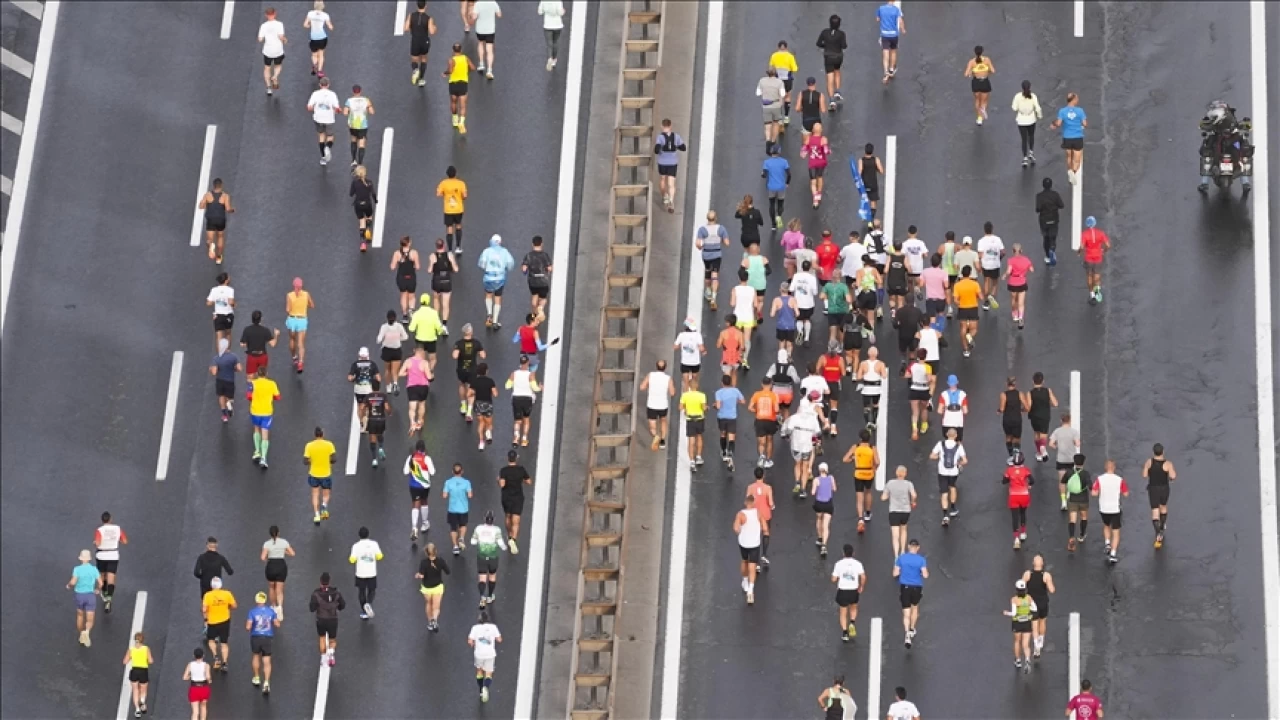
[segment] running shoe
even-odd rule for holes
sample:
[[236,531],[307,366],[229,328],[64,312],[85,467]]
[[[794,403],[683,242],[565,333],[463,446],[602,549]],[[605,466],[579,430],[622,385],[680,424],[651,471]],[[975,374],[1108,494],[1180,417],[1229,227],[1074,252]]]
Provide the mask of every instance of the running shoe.
[[261,685],[261,679],[259,675],[254,675],[251,680],[252,685],[256,687]]
[[509,551],[513,555],[519,554],[519,549],[514,538],[508,540]]
[[489,699],[489,691],[487,687],[481,689],[480,698],[482,703],[487,703]]
[[330,514],[326,504],[321,504],[321,510],[320,514],[322,519],[326,520],[330,518]]
[[369,618],[373,618],[375,615],[374,610],[369,602],[363,605],[364,614]]
[[411,85],[417,85],[420,78],[420,73],[416,68],[411,75]]

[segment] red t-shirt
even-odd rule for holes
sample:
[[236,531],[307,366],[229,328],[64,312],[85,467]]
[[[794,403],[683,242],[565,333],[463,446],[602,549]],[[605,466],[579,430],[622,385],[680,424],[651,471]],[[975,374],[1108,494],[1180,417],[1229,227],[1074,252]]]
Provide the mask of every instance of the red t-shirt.
[[830,279],[838,261],[840,251],[837,245],[833,242],[822,241],[815,249],[818,260],[819,278],[825,281]]
[[1004,477],[1008,480],[1010,496],[1026,496],[1030,494],[1029,483],[1029,479],[1031,475],[1031,471],[1025,466],[1012,466],[1007,469]]
[[1074,696],[1069,702],[1067,710],[1075,712],[1077,720],[1096,720],[1102,710],[1102,703],[1096,696],[1091,693],[1085,692]]
[[1089,228],[1082,233],[1081,240],[1085,262],[1094,263],[1101,263],[1103,260],[1103,248],[1104,244],[1109,244],[1109,240],[1106,233],[1096,228]]

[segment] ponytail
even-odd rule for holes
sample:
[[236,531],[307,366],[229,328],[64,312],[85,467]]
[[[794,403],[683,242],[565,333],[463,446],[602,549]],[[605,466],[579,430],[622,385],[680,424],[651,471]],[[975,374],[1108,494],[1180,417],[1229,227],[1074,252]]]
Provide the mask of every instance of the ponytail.
[[1031,83],[1025,79],[1021,84],[1023,98],[1030,99],[1032,98],[1031,87]]

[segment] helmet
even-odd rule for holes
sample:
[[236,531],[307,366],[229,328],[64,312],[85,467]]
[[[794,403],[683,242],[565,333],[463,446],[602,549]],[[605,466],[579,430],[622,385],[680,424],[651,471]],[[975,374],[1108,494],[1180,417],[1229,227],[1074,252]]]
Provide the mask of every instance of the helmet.
[[1012,456],[1012,462],[1014,466],[1022,466],[1024,463],[1024,457],[1022,451],[1019,449],[1014,449]]

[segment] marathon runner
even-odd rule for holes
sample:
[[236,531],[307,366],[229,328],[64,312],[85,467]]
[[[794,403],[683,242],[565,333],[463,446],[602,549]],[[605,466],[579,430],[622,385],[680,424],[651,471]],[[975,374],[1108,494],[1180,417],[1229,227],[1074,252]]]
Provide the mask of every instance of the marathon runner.
[[[465,202],[468,196],[466,183],[457,177],[457,170],[453,165],[446,168],[446,178],[439,183],[436,190],[436,196],[442,198],[444,222],[448,249],[451,254],[462,254],[462,230]],[[461,103],[465,106],[465,93]],[[456,114],[454,125],[458,127]],[[455,51],[460,51],[456,44]],[[436,250],[439,251],[439,243]]]
[[765,479],[765,472],[764,468],[757,467],[753,469],[754,481],[747,487],[746,496],[754,497],[755,505],[758,515],[765,523],[762,532],[760,557],[756,567],[757,573],[767,569],[771,565],[767,555],[771,538],[769,526],[772,520],[772,513],[776,508],[772,487]]
[[[1172,462],[1166,459],[1163,445],[1157,442],[1153,447],[1153,456],[1144,463],[1142,475],[1148,480],[1148,491],[1152,522],[1155,533],[1154,547],[1158,549],[1162,548],[1167,524],[1170,483],[1176,480],[1177,474]],[[109,613],[109,600],[107,606]]]
[[133,643],[127,650],[123,659],[125,666],[129,668],[128,677],[131,688],[132,701],[135,708],[134,717],[139,718],[147,712],[147,691],[149,683],[149,667],[155,661],[149,648],[144,641],[144,636],[142,632],[136,632],[133,639]]
[[824,69],[826,76],[826,84],[827,96],[831,98],[830,109],[834,110],[844,99],[841,93],[841,72],[844,59],[844,51],[848,46],[845,32],[841,28],[841,19],[839,15],[830,15],[828,28],[821,31],[816,44],[823,52]]
[[231,613],[237,606],[234,596],[229,591],[222,589],[223,583],[221,578],[215,577],[210,580],[210,590],[202,597],[202,609],[206,626],[206,640],[210,654],[214,658],[213,669],[228,673],[228,665]]
[[446,481],[442,491],[442,498],[447,501],[447,519],[450,530],[450,536],[454,555],[458,556],[465,545],[470,503],[472,496],[472,486],[470,481],[462,475],[463,469],[461,464],[455,463],[452,469],[453,475]]
[[[754,206],[754,197],[750,194],[746,194],[735,210],[735,218],[741,220],[740,242],[745,250],[751,246],[760,244],[760,228],[764,226],[764,219],[759,209]],[[774,222],[770,220],[771,227]]]
[[937,461],[938,490],[942,512],[941,526],[948,527],[951,519],[959,514],[957,481],[961,472],[968,461],[966,451],[957,436],[957,428],[944,428],[945,438],[934,445],[929,458]]
[[303,27],[309,30],[309,47],[312,67],[311,74],[325,79],[324,71],[325,51],[327,45],[329,34],[334,28],[329,14],[324,11],[325,3],[321,0],[316,0],[313,4],[313,10],[309,12],[304,20]]
[[1033,430],[1036,459],[1041,462],[1048,461],[1047,447],[1051,410],[1059,405],[1053,390],[1044,385],[1044,374],[1038,371],[1033,374],[1033,388],[1023,395],[1022,402],[1027,409],[1028,420]]
[[423,430],[425,422],[426,405],[430,384],[434,379],[430,361],[427,358],[427,350],[421,342],[415,347],[413,355],[404,362],[400,369],[398,377],[406,378],[405,386],[408,399],[408,413],[410,425],[408,434],[411,436]]
[[457,129],[460,135],[466,135],[466,120],[467,98],[470,71],[476,69],[470,58],[463,53],[461,43],[454,43],[452,47],[452,54],[442,75],[447,80],[450,99],[450,107],[453,127]]
[[791,174],[789,162],[781,156],[781,147],[776,144],[771,147],[767,158],[763,162],[761,177],[766,180],[766,190],[768,194],[770,224],[777,230],[782,230],[786,190],[791,181]]
[[1001,269],[1005,254],[1005,249],[1002,239],[994,233],[994,224],[988,220],[984,225],[984,235],[978,240],[976,248],[980,258],[980,265],[983,277],[983,290],[985,301],[983,307],[984,311],[1000,308],[996,299]]
[[1078,430],[1071,426],[1072,418],[1070,412],[1061,414],[1061,426],[1053,432],[1048,441],[1048,447],[1056,449],[1056,459],[1061,507],[1063,511],[1067,510],[1067,500],[1066,475],[1073,470],[1073,456],[1080,451],[1080,436]]
[[[436,304],[439,308],[439,316],[441,324],[440,334],[445,336],[449,334],[447,326],[451,308],[452,283],[453,277],[459,270],[455,254],[446,250],[446,242],[438,237],[435,244],[435,252],[430,255],[428,261],[428,273],[431,278],[431,289],[436,295]],[[410,306],[413,299],[410,294]]]
[[783,125],[789,124],[789,115],[791,110],[794,75],[799,69],[794,55],[790,50],[787,42],[783,40],[777,43],[775,52],[771,55],[767,66],[776,72],[777,77],[783,81],[786,94],[784,98],[783,117]]
[[[412,239],[408,236],[403,236],[400,240],[398,251],[393,255],[389,267],[395,274],[397,289],[400,295],[400,309],[404,324],[408,323],[413,308],[417,285],[417,274],[421,267],[420,257],[416,249],[412,248]],[[437,250],[440,250],[440,241],[437,241]],[[433,264],[434,255],[428,265]],[[429,273],[434,277],[434,273],[429,269]]]
[[[326,166],[332,157],[332,148],[334,141],[333,125],[336,121],[336,113],[340,105],[339,97],[330,89],[330,80],[323,77],[319,81],[319,88],[313,92],[308,101],[307,108],[312,114],[320,156],[320,166]],[[315,74],[314,63],[313,74]]]
[[478,585],[480,598],[479,605],[481,610],[494,603],[500,550],[507,550],[507,545],[502,536],[502,531],[494,525],[493,512],[487,511],[483,522],[473,530],[471,544],[477,546]]
[[651,438],[650,449],[655,451],[666,446],[666,439],[668,434],[670,401],[676,395],[673,379],[666,371],[667,361],[659,359],[656,363],[656,369],[650,372],[642,379],[639,390],[646,393],[646,418]]
[[681,394],[679,404],[684,413],[686,423],[687,451],[691,471],[696,473],[699,466],[703,464],[702,453],[705,429],[705,414],[707,406],[707,397],[696,387],[690,387]]
[[905,34],[905,23],[902,11],[894,0],[887,0],[877,9],[877,14],[882,52],[882,62],[884,74],[882,82],[886,85],[896,75],[897,67],[897,56],[900,35]]
[[507,453],[507,465],[499,471],[498,478],[501,494],[501,501],[509,551],[514,555],[519,553],[517,542],[525,501],[525,485],[533,485],[533,478],[519,461],[517,452],[512,450]]
[[224,191],[222,178],[214,178],[212,185],[212,189],[203,195],[199,204],[199,208],[204,211],[206,243],[208,247],[208,257],[218,265],[222,265],[225,240],[225,233],[227,221],[227,215],[235,211],[229,194]]
[[690,317],[685,320],[682,331],[676,336],[673,349],[680,349],[680,360],[682,379],[682,392],[697,386],[701,363],[701,359],[707,352],[701,335],[697,329],[697,324],[694,318]]
[[383,554],[378,543],[369,538],[369,530],[362,526],[358,531],[358,540],[352,545],[349,555],[349,563],[355,566],[355,583],[358,593],[358,602],[361,609],[360,618],[364,620],[373,618],[375,614],[372,605],[377,590],[377,562],[383,558]]
[[305,446],[303,456],[304,463],[308,468],[308,484],[311,489],[310,493],[313,512],[313,524],[317,526],[329,517],[328,507],[332,488],[332,466],[336,458],[336,448],[333,443],[325,438],[322,428],[316,427],[314,433],[314,439]]
[[487,442],[492,442],[493,412],[494,402],[499,391],[496,382],[489,375],[489,368],[487,362],[481,362],[476,365],[475,375],[468,381],[468,398],[467,402],[469,413],[478,419],[476,423],[476,429],[479,440],[479,449],[483,450]]
[[263,696],[270,695],[270,682],[272,671],[272,643],[275,629],[280,626],[281,621],[274,609],[267,606],[267,594],[259,591],[255,596],[255,607],[250,609],[247,614],[245,628],[249,633],[251,657],[252,683],[255,687],[261,686]]
[[[536,394],[541,391],[536,377],[530,368],[530,358],[521,354],[519,368],[511,373],[506,383],[506,388],[512,391],[512,403],[514,423],[512,446],[528,447],[532,413]],[[705,396],[702,404],[705,406]]]
[[1130,495],[1126,481],[1115,473],[1116,467],[1114,460],[1108,459],[1104,465],[1104,472],[1095,478],[1091,494],[1098,498],[1099,508],[1103,521],[1104,551],[1109,553],[1109,562],[1113,565],[1118,562],[1118,552],[1122,523],[1121,498]]
[[858,518],[858,533],[865,533],[865,524],[871,520],[872,494],[875,476],[880,463],[879,451],[871,445],[872,435],[870,430],[865,428],[859,432],[859,442],[850,448],[841,461],[854,464],[855,495]]
[[119,546],[128,544],[128,536],[119,525],[112,522],[112,514],[104,511],[101,516],[102,525],[94,532],[94,545],[96,549],[96,565],[102,580],[101,594],[105,613],[110,614],[115,590],[115,583],[120,557]]
[[451,573],[449,567],[443,558],[439,557],[434,543],[427,543],[424,549],[424,558],[420,561],[418,571],[414,576],[421,581],[420,593],[424,596],[425,610],[428,622],[428,630],[432,632],[439,632],[438,620],[444,592],[443,576]]
[[842,641],[847,642],[857,635],[856,623],[860,596],[866,585],[866,573],[863,564],[854,557],[854,546],[846,542],[842,547],[843,557],[834,566],[831,579],[837,586],[836,603],[839,609],[838,618]]
[[695,237],[695,249],[699,251],[704,273],[704,298],[709,304],[710,309],[714,311],[718,309],[717,303],[719,283],[719,274],[723,257],[724,246],[728,244],[729,236],[726,228],[718,222],[718,214],[712,209],[706,216],[706,224],[698,228]]
[[1030,488],[1035,484],[1035,480],[1029,468],[1025,467],[1023,454],[1020,449],[1015,449],[1011,457],[1011,466],[1006,469],[1003,475],[1002,484],[1008,485],[1008,506],[1010,510],[1013,533],[1013,547],[1016,551],[1022,547],[1022,542],[1027,540],[1027,512],[1031,501]]
[[257,37],[258,42],[262,45],[263,67],[263,76],[267,96],[273,96],[273,90],[280,89],[279,78],[285,54],[285,46],[288,42],[283,23],[278,20],[275,8],[269,7],[264,10],[265,20],[260,26]]
[[399,395],[399,388],[398,379],[403,357],[403,349],[402,344],[410,338],[403,325],[398,320],[395,310],[387,310],[386,321],[380,328],[375,341],[381,346],[380,359],[386,365],[389,381],[388,386],[393,395]]
[[887,720],[920,720],[921,716],[916,706],[911,702],[907,700],[907,691],[905,687],[899,686],[895,689],[895,701],[889,707],[887,716]]
[[532,249],[525,255],[521,265],[522,273],[526,276],[531,298],[531,312],[538,318],[539,322],[545,320],[545,311],[550,289],[551,278],[554,268],[550,255],[543,250],[543,239],[539,234],[532,237]]
[[997,411],[1002,417],[1002,426],[1007,454],[1007,465],[1013,465],[1015,453],[1022,454],[1020,445],[1023,425],[1022,414],[1030,409],[1028,405],[1023,405],[1023,397],[1017,388],[1017,379],[1011,375],[1007,380],[1006,390],[999,396]]
[[215,280],[216,284],[210,291],[206,299],[206,305],[213,308],[213,326],[215,334],[215,349],[219,340],[225,339],[230,343],[230,332],[234,322],[234,310],[236,305],[234,289],[230,285],[230,277],[228,273],[222,272],[217,275]]
[[833,497],[838,488],[834,477],[830,474],[828,464],[824,462],[818,465],[818,472],[812,481],[811,493],[814,499],[813,508],[816,516],[815,523],[817,537],[815,541],[819,549],[820,556],[826,557],[830,530],[830,523],[834,508]]
[[381,382],[381,375],[376,365],[370,358],[368,347],[361,347],[358,352],[358,357],[352,364],[347,376],[347,381],[353,384],[355,400],[359,418],[363,432],[368,432],[369,412],[368,398],[373,391],[373,382]]
[[403,30],[410,34],[410,44],[411,64],[413,71],[411,75],[411,83],[421,87],[426,87],[426,66],[431,43],[431,36],[435,34],[437,29],[434,19],[426,12],[427,0],[417,0],[417,9],[405,19]]
[[268,352],[268,347],[274,347],[278,341],[279,333],[279,328],[267,328],[262,325],[262,311],[254,310],[251,315],[251,324],[243,329],[239,345],[244,349],[246,358],[245,369],[248,377],[256,376],[259,367],[265,369],[269,363]]
[[1049,595],[1056,593],[1053,577],[1045,568],[1044,556],[1038,553],[1032,558],[1032,567],[1023,573],[1022,580],[1026,585],[1028,594],[1034,602],[1036,610],[1032,624],[1033,658],[1039,658],[1043,650],[1047,629],[1047,620],[1049,613]]
[[310,596],[309,609],[315,616],[317,634],[322,666],[327,665],[332,668],[336,663],[337,636],[339,612],[345,609],[346,604],[341,592],[330,584],[331,578],[329,572],[322,572],[319,579],[320,585]]
[[368,242],[372,237],[373,219],[375,205],[378,201],[377,194],[373,184],[368,178],[366,168],[362,165],[356,165],[353,173],[353,177],[348,195],[353,198],[353,207],[358,223],[358,234],[361,252],[367,252]]
[[474,377],[479,361],[486,359],[487,355],[482,343],[473,336],[473,326],[467,322],[462,329],[462,336],[454,345],[452,356],[456,362],[456,373],[459,383],[460,413],[469,423],[473,418],[473,409],[469,400],[470,384]]
[[857,385],[860,389],[865,427],[872,432],[876,430],[881,399],[888,374],[885,365],[878,358],[878,348],[872,346],[867,351],[867,358],[861,362],[856,377]]
[[267,377],[267,369],[265,364],[257,369],[256,375],[249,383],[248,398],[250,402],[249,414],[253,427],[253,437],[254,451],[252,459],[261,469],[266,470],[268,466],[267,456],[270,444],[269,438],[273,420],[274,404],[281,397],[277,384]]
[[86,549],[79,553],[80,564],[73,568],[71,578],[66,585],[66,589],[75,591],[76,621],[80,644],[87,648],[91,646],[90,633],[93,627],[96,610],[97,595],[102,589],[102,579],[99,570],[91,563],[92,553]]
[[822,692],[818,699],[819,706],[824,710],[824,720],[853,720],[856,716],[857,706],[850,693],[844,686],[844,675],[835,675],[833,685]]
[[468,636],[468,644],[473,648],[474,662],[477,684],[480,690],[480,699],[482,703],[487,703],[489,699],[496,656],[496,644],[502,642],[502,636],[496,625],[490,622],[488,613],[482,610],[479,615],[478,622],[472,627]]
[[381,382],[375,378],[372,384],[372,390],[368,395],[365,402],[368,418],[366,428],[373,469],[377,469],[380,462],[386,461],[386,455],[383,445],[386,429],[386,420],[392,409],[383,391]]
[[907,479],[907,467],[899,465],[896,469],[894,478],[887,482],[880,499],[889,503],[889,525],[891,533],[892,545],[895,558],[903,554],[907,546],[909,516],[917,505],[918,499],[914,484]]
[[742,576],[742,588],[746,596],[747,605],[754,604],[754,588],[761,556],[761,545],[762,535],[767,534],[769,522],[761,518],[757,509],[755,496],[748,494],[744,501],[744,507],[737,512],[733,525],[733,532],[737,536],[741,559],[740,568]]
[[965,417],[968,413],[969,409],[966,392],[958,387],[958,379],[956,375],[952,374],[947,377],[948,388],[940,396],[937,404],[938,410],[942,417],[941,422],[944,435],[950,430],[955,429],[957,442],[963,440]]
[[732,376],[725,374],[722,378],[722,387],[716,390],[714,403],[717,413],[717,425],[719,430],[720,440],[721,458],[731,473],[734,469],[734,456],[736,449],[736,432],[738,412],[738,406],[746,403],[746,399],[738,388],[734,386]]
[[415,442],[414,452],[406,460],[404,470],[408,483],[411,505],[411,541],[416,542],[420,532],[426,533],[430,527],[429,516],[429,496],[432,478],[436,471],[431,457],[427,454],[425,442],[420,439]]
[[1092,693],[1092,683],[1087,679],[1083,679],[1080,684],[1080,692],[1071,698],[1066,709],[1066,717],[1070,718],[1074,716],[1078,720],[1092,720],[1104,718],[1103,706],[1099,698]]
[[778,415],[779,399],[772,389],[772,378],[766,375],[761,381],[761,389],[752,395],[748,408],[755,416],[755,426],[758,454],[757,467],[766,468],[773,467],[773,451],[774,437],[779,431]]
[[486,318],[486,327],[494,329],[502,328],[499,319],[507,274],[515,267],[514,258],[508,250],[502,246],[502,238],[495,233],[490,239],[488,247],[479,255],[477,266],[482,269],[482,284],[485,292]]
[[1014,662],[1015,668],[1030,673],[1032,659],[1031,652],[1032,621],[1037,612],[1036,601],[1029,596],[1027,583],[1020,579],[1015,582],[1015,594],[1010,601],[1010,609],[1002,613],[1012,619]]
[[[1077,451],[1073,457],[1072,468],[1066,472],[1065,489],[1067,496],[1066,505],[1068,516],[1068,550],[1074,552],[1078,543],[1083,543],[1087,534],[1090,489],[1092,485],[1091,476],[1084,468],[1085,456]],[[1076,534],[1077,520],[1079,520],[1079,535]]]
[[[908,542],[906,551],[897,557],[894,565],[893,576],[898,579],[900,588],[899,597],[902,613],[905,636],[904,644],[907,649],[911,649],[912,641],[917,633],[917,624],[919,613],[919,605],[922,599],[924,582],[929,576],[926,559],[919,554],[920,544],[918,540],[912,539]],[[905,692],[899,694],[899,700],[905,700]]]
[[1085,219],[1085,230],[1081,233],[1080,250],[1085,268],[1087,286],[1090,293],[1090,304],[1097,304],[1102,302],[1103,297],[1101,271],[1106,252],[1111,249],[1111,243],[1106,233],[1097,228],[1097,221],[1095,217],[1090,216]]
[[[286,319],[285,326],[289,336],[289,347],[294,368],[297,373],[302,373],[304,369],[306,349],[305,342],[308,329],[308,313],[315,305],[311,294],[303,288],[303,280],[299,277],[294,277],[292,285],[292,291],[286,295]],[[274,338],[270,345],[275,346]]]
[[413,312],[407,330],[409,334],[413,336],[418,349],[423,350],[427,359],[430,370],[434,372],[436,361],[438,339],[447,333],[439,314],[431,304],[431,297],[429,293],[422,293],[419,299],[420,303],[418,309]]
[[279,619],[283,622],[283,609],[288,569],[286,557],[294,557],[296,553],[288,541],[280,537],[279,526],[273,525],[269,529],[269,539],[263,543],[259,559],[265,563],[265,578],[267,582],[267,601]]

